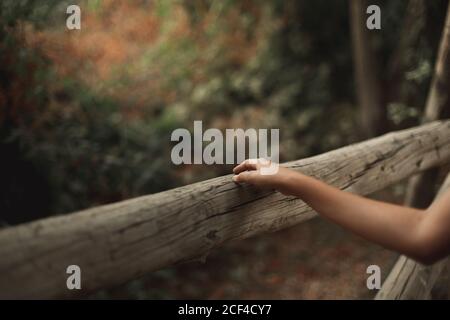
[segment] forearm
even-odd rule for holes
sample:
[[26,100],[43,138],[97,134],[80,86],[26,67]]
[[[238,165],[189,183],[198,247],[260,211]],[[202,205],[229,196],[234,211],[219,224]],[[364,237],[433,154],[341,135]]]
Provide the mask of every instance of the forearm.
[[369,199],[347,192],[342,191],[313,178],[280,166],[276,175],[262,175],[259,171],[261,165],[253,161],[245,161],[233,169],[234,175],[233,180],[238,183],[245,182],[264,188],[276,189],[282,193],[297,196],[303,200],[322,216],[367,239],[411,257],[423,263],[431,263],[450,254],[450,190],[436,201],[426,210],[422,210],[395,205]]
[[417,247],[420,240],[415,236],[419,234],[419,227],[424,216],[424,211],[420,210],[386,203],[365,198],[338,189],[313,178],[299,174],[293,174],[284,182],[287,193],[297,196],[303,200],[317,212],[322,216],[367,239],[383,246],[400,252],[413,257],[417,257]]

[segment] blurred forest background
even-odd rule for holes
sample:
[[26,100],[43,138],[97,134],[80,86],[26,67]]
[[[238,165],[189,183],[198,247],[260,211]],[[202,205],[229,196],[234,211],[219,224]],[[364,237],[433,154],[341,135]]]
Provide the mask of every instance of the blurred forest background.
[[[230,166],[174,166],[170,160],[170,134],[177,127],[191,128],[194,120],[203,120],[205,128],[280,128],[280,161],[287,161],[317,154],[385,132],[418,125],[427,96],[447,7],[446,0],[417,0],[371,1],[382,9],[382,29],[369,32],[364,45],[370,49],[370,92],[374,94],[377,113],[368,116],[357,94],[360,83],[355,80],[354,48],[358,45],[352,38],[350,0],[285,1],[279,0],[137,0],[133,1],[117,0],[61,1],[2,0],[0,4],[0,131],[1,149],[0,222],[6,226],[164,190],[229,173]],[[191,263],[163,270],[120,287],[95,294],[96,298],[366,298],[374,295],[365,286],[366,266],[379,264],[387,275],[396,255],[348,234],[336,227],[317,219],[299,227],[229,245],[213,253],[206,264]],[[81,30],[66,29],[66,6],[75,3],[82,7]],[[376,195],[386,200],[402,202],[403,185],[397,185]]]

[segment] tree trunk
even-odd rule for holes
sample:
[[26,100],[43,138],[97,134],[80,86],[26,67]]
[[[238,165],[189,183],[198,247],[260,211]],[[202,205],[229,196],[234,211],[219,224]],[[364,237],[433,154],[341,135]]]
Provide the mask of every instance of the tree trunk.
[[[426,105],[422,123],[426,123],[432,121],[437,120],[448,115],[450,107],[449,93],[450,91],[450,26],[450,2],[447,11],[447,16],[443,31],[433,77]],[[435,193],[435,184],[439,175],[439,167],[428,171],[410,178],[407,188],[405,199],[405,204],[412,207],[425,208],[431,203]]]
[[[308,220],[318,215],[298,198],[285,196],[277,192],[259,190],[253,187],[234,184],[229,175],[167,191],[58,217],[54,217],[0,230],[0,298],[45,298],[68,297],[85,294],[95,290],[120,284],[150,272],[176,263],[206,256],[212,249],[226,242],[288,227]],[[435,122],[419,127],[387,134],[381,137],[342,148],[317,156],[284,164],[286,166],[317,178],[344,190],[364,195],[380,190],[415,173],[450,161],[450,121]],[[81,268],[81,290],[68,290],[66,286],[66,268],[73,263]]]
[[387,120],[386,109],[382,99],[381,90],[381,85],[376,70],[378,69],[376,61],[376,57],[371,46],[370,36],[371,31],[367,29],[366,24],[367,15],[366,12],[367,4],[365,0],[350,0],[350,11],[353,55],[355,74],[355,79],[357,94],[357,99],[360,110],[360,115],[361,127],[366,138],[373,137],[385,132],[387,127]]

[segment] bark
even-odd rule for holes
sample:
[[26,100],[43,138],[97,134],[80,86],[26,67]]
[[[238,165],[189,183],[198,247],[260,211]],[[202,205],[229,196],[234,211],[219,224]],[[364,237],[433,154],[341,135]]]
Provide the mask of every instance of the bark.
[[[435,68],[422,122],[425,123],[439,119],[448,115],[450,107],[449,95],[450,89],[450,34],[450,3],[449,3],[446,20],[442,36]],[[410,178],[408,185],[405,198],[405,204],[412,207],[425,208],[431,203],[435,193],[434,185],[439,175],[439,168],[436,168]]]
[[[0,230],[0,298],[52,298],[71,297],[88,293],[95,290],[120,284],[150,272],[179,262],[206,257],[209,251],[225,242],[245,238],[266,232],[279,230],[311,219],[317,215],[298,198],[285,196],[277,192],[258,190],[250,186],[235,185],[229,175],[167,191],[66,215],[49,218]],[[289,167],[315,177],[344,190],[364,195],[380,190],[413,174],[450,161],[450,120],[435,122],[422,126],[389,134],[313,157],[284,164]],[[65,269],[72,264],[80,266],[82,277],[82,290],[67,290]]]
[[[403,300],[414,299],[430,299],[431,290],[448,262],[448,257],[430,266],[424,266],[404,256],[401,256],[387,278],[375,299],[386,299],[395,300],[399,299]],[[447,178],[440,189],[438,196],[442,194],[450,188],[450,174],[448,174]]]
[[350,11],[353,55],[355,74],[355,78],[357,93],[357,99],[360,109],[360,119],[363,132],[366,138],[373,137],[385,132],[387,127],[387,119],[386,110],[381,93],[381,84],[377,76],[378,69],[375,55],[372,49],[370,40],[371,32],[376,32],[367,29],[366,24],[367,15],[366,13],[367,3],[363,0],[350,0]]

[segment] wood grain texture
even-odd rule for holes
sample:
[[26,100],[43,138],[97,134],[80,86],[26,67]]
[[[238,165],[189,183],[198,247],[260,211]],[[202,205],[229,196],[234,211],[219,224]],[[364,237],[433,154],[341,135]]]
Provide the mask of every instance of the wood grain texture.
[[[395,265],[375,298],[375,299],[379,300],[383,299],[396,300],[421,299],[429,299],[431,291],[438,278],[448,261],[448,257],[430,266],[424,266],[404,256],[401,256]],[[450,173],[440,189],[438,196],[446,191],[450,188]]]
[[[279,230],[305,221],[317,215],[298,198],[285,196],[277,192],[257,190],[253,187],[236,185],[228,175],[159,193],[65,215],[53,217],[1,230],[0,235],[0,298],[58,298],[71,297],[88,293],[98,289],[120,284],[166,266],[193,259],[202,259],[214,248],[228,241],[246,238],[261,233]],[[450,162],[450,120],[433,122],[416,128],[390,133],[380,137],[313,157],[284,164],[289,167],[320,179],[340,188],[363,195],[372,193],[422,170],[441,164]],[[65,269],[71,264],[80,265],[82,272],[82,290],[67,290]]]

